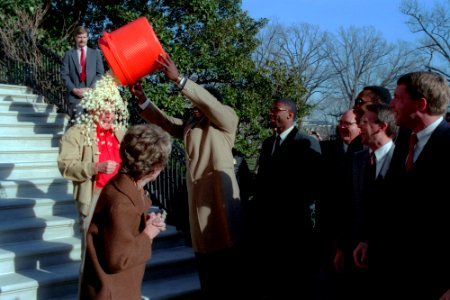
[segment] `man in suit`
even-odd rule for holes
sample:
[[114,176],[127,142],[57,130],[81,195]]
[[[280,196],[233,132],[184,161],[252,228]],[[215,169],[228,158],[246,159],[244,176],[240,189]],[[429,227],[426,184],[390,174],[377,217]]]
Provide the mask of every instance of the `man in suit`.
[[[253,269],[256,282],[258,282],[257,291],[262,291],[268,299],[289,299],[294,293],[298,299],[309,299],[312,295],[312,285],[316,272],[316,258],[317,253],[313,219],[312,214],[312,207],[319,198],[322,172],[322,161],[320,145],[318,140],[301,131],[295,126],[297,110],[295,102],[287,98],[280,98],[273,102],[269,111],[269,125],[274,134],[263,141],[258,162],[255,191],[251,213],[253,225],[251,231],[254,238],[252,242],[254,264]],[[287,266],[291,267],[292,272],[285,272]],[[263,261],[258,259],[265,256]],[[279,145],[275,144],[279,139]]]
[[347,291],[352,289],[353,283],[350,277],[352,264],[351,255],[353,245],[348,236],[348,229],[351,225],[351,211],[347,208],[352,204],[348,197],[349,167],[350,159],[355,152],[363,149],[359,128],[356,121],[356,114],[354,109],[350,109],[343,113],[336,128],[337,136],[336,140],[328,140],[320,142],[324,163],[324,170],[325,185],[324,194],[317,208],[320,242],[322,276],[320,284],[323,292],[329,294],[340,294],[347,295]]
[[187,119],[181,119],[169,116],[147,99],[139,82],[129,88],[138,99],[142,110],[141,117],[147,121],[159,125],[173,136],[184,140],[187,169],[186,179],[187,183],[190,227],[192,244],[197,260],[203,299],[230,299],[238,293],[241,273],[239,263],[235,256],[239,240],[241,220],[240,211],[240,200],[238,183],[235,175],[232,149],[234,145],[238,122],[238,116],[232,108],[222,103],[220,93],[212,87],[203,87],[185,77],[180,77],[177,69],[170,57],[161,56],[162,69],[168,79],[176,83],[184,96],[192,102],[191,116]]
[[395,147],[393,141],[397,133],[397,127],[395,124],[395,116],[393,110],[384,104],[375,103],[371,103],[365,106],[365,111],[361,118],[359,125],[363,144],[369,147],[354,153],[351,160],[350,167],[350,172],[351,182],[349,188],[351,192],[348,198],[351,199],[351,205],[348,209],[353,212],[352,217],[351,226],[348,230],[351,234],[353,257],[352,262],[356,268],[353,273],[352,286],[348,291],[348,295],[344,299],[360,299],[367,291],[369,287],[368,259],[368,255],[367,251],[370,240],[370,231],[373,217],[371,208],[373,204],[382,201],[385,196],[383,192],[384,179],[388,171]]
[[[87,47],[88,37],[88,30],[82,26],[78,26],[74,32],[75,47],[65,53],[62,63],[61,70],[61,77],[64,83],[66,91],[66,100],[76,112],[81,113],[82,107],[81,109],[80,101],[83,97],[84,92],[88,89],[93,87],[98,79],[100,79],[104,72],[104,66],[100,51]],[[86,67],[83,71],[82,63]]]
[[450,97],[450,89],[447,80],[437,73],[423,71],[405,74],[398,79],[391,105],[396,114],[396,125],[412,130],[411,144],[402,140],[406,145],[399,146],[400,141],[396,142],[396,146],[389,171],[386,177],[390,189],[385,195],[387,201],[380,201],[380,205],[375,213],[377,221],[371,236],[370,249],[370,263],[371,273],[375,274],[377,287],[374,291],[379,293],[380,297],[391,295],[392,299],[450,299],[450,246],[448,242],[450,223],[449,213],[450,209],[450,200],[445,195],[448,184],[448,171],[450,167],[450,126],[444,119]]

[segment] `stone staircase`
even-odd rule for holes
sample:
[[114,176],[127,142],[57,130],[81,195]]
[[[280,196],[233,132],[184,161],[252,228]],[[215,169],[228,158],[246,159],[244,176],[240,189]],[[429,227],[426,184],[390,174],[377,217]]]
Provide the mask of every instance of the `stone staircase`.
[[[68,300],[77,300],[78,275],[80,260],[80,241],[75,204],[72,195],[72,184],[60,175],[56,162],[60,137],[67,128],[68,118],[64,113],[57,113],[54,106],[45,103],[43,98],[33,94],[28,87],[0,84],[0,300],[45,300],[49,299]],[[168,230],[159,235],[153,244],[153,255],[147,265],[142,291],[142,299],[160,300],[167,299],[198,299],[199,286],[198,275],[195,268],[193,250],[185,244],[183,235],[173,226],[168,226]]]

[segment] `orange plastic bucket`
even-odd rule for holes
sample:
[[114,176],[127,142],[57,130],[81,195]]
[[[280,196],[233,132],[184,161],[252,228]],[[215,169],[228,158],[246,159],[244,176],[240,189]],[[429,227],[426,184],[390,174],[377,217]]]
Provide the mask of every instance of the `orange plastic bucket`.
[[133,84],[145,76],[160,68],[160,66],[157,61],[160,54],[167,56],[161,45],[148,20],[144,17],[141,17],[109,33],[103,31],[103,35],[99,40],[99,45],[102,52],[105,57],[107,62],[115,76],[123,85],[129,85]]

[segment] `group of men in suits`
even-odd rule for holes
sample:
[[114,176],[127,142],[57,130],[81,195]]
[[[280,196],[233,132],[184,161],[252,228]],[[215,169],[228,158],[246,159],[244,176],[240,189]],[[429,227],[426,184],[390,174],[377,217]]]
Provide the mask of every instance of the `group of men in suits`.
[[[356,138],[353,143],[363,142],[364,148],[345,157],[347,171],[335,170],[331,174],[345,176],[347,183],[339,178],[333,178],[344,185],[338,193],[349,201],[337,203],[345,208],[339,210],[344,217],[330,226],[338,224],[337,243],[331,246],[347,246],[346,272],[351,273],[344,282],[351,283],[349,288],[336,287],[339,292],[333,299],[389,299],[412,298],[449,300],[450,296],[450,279],[446,271],[450,266],[449,249],[443,242],[448,234],[449,219],[443,215],[449,210],[450,202],[439,195],[444,192],[445,182],[449,180],[446,175],[449,165],[450,127],[444,119],[450,97],[450,90],[446,79],[434,72],[413,72],[401,76],[398,80],[393,99],[388,105],[371,101],[356,100],[358,126],[361,132],[359,142]],[[330,200],[325,198],[325,213],[319,213],[325,223],[329,222],[330,212]],[[419,138],[416,145],[409,143],[412,133]],[[336,269],[341,272],[339,264],[335,264]],[[408,169],[408,160],[413,165]],[[323,147],[326,156],[329,151]]]

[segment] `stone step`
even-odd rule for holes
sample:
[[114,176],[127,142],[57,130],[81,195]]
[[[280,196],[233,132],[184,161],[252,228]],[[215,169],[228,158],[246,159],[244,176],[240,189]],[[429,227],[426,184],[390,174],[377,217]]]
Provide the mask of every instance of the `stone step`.
[[48,113],[57,112],[57,107],[54,105],[46,103],[37,103],[22,101],[2,101],[0,98],[0,112],[8,112],[15,111],[23,113]]
[[[200,294],[199,296],[200,286],[197,272],[193,272],[178,276],[174,276],[170,278],[165,278],[161,280],[143,281],[141,292],[142,290],[141,300],[200,300]],[[78,300],[77,294],[72,294],[70,295],[64,295],[60,297],[48,299],[46,300]]]
[[4,93],[21,94],[33,94],[33,91],[31,87],[20,85],[1,84],[0,85],[0,93]]
[[[68,263],[23,270],[15,273],[0,275],[0,300],[31,299],[55,299],[77,299],[79,266],[79,261],[68,262]],[[144,276],[143,285],[143,295],[149,299],[172,299],[171,297],[198,292],[199,288],[199,282],[194,263],[194,255],[191,248],[185,247],[177,247],[179,248],[159,249],[154,249],[151,258],[147,263],[146,271]],[[168,285],[166,282],[181,285]]]
[[36,148],[31,148],[27,150],[0,150],[0,163],[22,162],[23,163],[28,162],[51,161],[57,161],[59,150],[58,148],[42,149]]
[[65,125],[69,122],[70,118],[66,115],[61,113],[51,112],[45,112],[41,113],[31,112],[10,111],[6,112],[0,112],[0,124],[13,124],[19,122],[22,124],[52,124]]
[[0,124],[0,137],[17,137],[19,140],[21,136],[25,136],[33,134],[60,134],[65,132],[66,126],[62,124],[31,124],[33,123],[26,124],[18,123],[13,126],[6,124]]
[[0,249],[0,276],[29,269],[35,269],[44,268],[53,265],[67,263],[80,260],[81,254],[81,242],[79,237],[68,237],[64,238],[60,238],[49,241],[36,240],[13,243],[6,245],[2,245]]
[[[145,300],[200,300],[200,284],[197,271],[192,273],[184,274],[179,276],[175,276],[158,280],[144,281],[142,287],[142,299]],[[71,300],[76,300],[76,298],[71,298]]]
[[59,142],[61,138],[63,133],[59,134],[43,134],[35,135],[37,134],[25,135],[21,135],[20,139],[16,136],[6,136],[0,137],[1,150],[11,150],[20,151],[32,149],[38,149],[59,148]]
[[[73,198],[73,183],[62,177],[57,168],[57,158],[60,138],[69,126],[69,119],[63,114],[58,114],[56,106],[45,103],[44,97],[33,94],[32,89],[22,86],[0,84],[0,300],[61,300],[77,299],[81,246],[76,202]],[[173,226],[168,224],[168,229],[160,234],[154,241],[152,258],[148,261],[143,283],[143,299],[164,300],[197,300],[200,286],[192,248],[186,247],[185,236]]]
[[33,180],[34,178],[45,177],[53,177],[57,178],[62,176],[58,168],[57,160],[45,161],[35,160],[37,161],[31,162],[0,163],[0,179],[5,180]]
[[5,244],[16,243],[25,241],[40,240],[49,241],[60,238],[64,238],[74,236],[75,232],[79,232],[78,227],[77,217],[76,213],[60,216],[46,216],[38,218],[29,218],[19,219],[15,222],[11,222],[11,220],[0,220],[0,248],[4,248]]
[[10,92],[0,91],[0,101],[7,102],[15,102],[36,103],[43,103],[44,101],[44,97],[37,95],[33,94],[23,93]]
[[22,220],[26,218],[41,218],[53,215],[66,215],[76,211],[76,201],[74,200],[72,195],[67,194],[63,194],[56,198],[40,198],[42,199],[34,198],[22,198],[0,199],[0,220],[8,220],[13,221]]
[[63,178],[42,177],[31,180],[0,180],[0,199],[11,198],[24,198],[33,197],[34,199],[47,198],[51,198],[55,199],[73,194],[73,183]]

